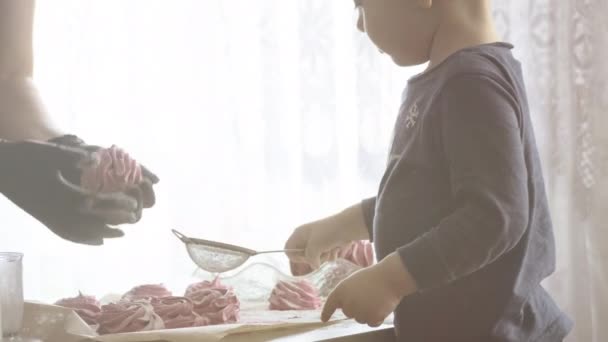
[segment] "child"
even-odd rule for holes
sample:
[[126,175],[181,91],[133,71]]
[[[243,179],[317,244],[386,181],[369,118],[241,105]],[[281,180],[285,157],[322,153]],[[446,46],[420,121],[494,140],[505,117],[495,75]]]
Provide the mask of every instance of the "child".
[[305,248],[305,256],[290,255],[291,262],[306,262],[315,268],[324,261],[335,257],[340,247],[359,239],[373,239],[379,263],[355,273],[340,284],[327,299],[322,315],[326,322],[337,308],[360,323],[377,326],[394,310],[396,333],[399,341],[484,341],[562,341],[573,325],[539,283],[554,271],[555,253],[551,221],[520,66],[511,53],[511,45],[499,42],[492,20],[489,0],[359,0],[354,2],[359,11],[358,28],[367,34],[375,45],[402,67],[429,62],[426,72],[410,79],[396,124],[388,164],[376,196],[335,215],[297,228],[286,243],[286,248]]

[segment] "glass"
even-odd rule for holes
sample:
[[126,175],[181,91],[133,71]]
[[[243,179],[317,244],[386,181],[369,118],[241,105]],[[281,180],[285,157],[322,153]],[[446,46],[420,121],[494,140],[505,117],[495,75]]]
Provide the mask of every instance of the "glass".
[[17,339],[22,325],[24,306],[22,279],[22,264],[23,254],[19,253],[4,252],[0,252],[0,330],[2,333],[2,337],[9,341],[14,338]]
[[[304,276],[293,276],[285,272],[275,265],[270,262],[254,262],[234,271],[223,273],[218,277],[221,283],[234,289],[241,301],[251,304],[267,304],[267,301],[270,296],[273,289],[278,281],[289,281],[306,280],[313,284],[318,290],[321,298],[325,300],[338,283],[362,267],[343,259],[337,259],[337,260],[325,263],[317,270]],[[217,275],[205,271],[201,269],[197,269],[194,273],[194,277],[200,280],[212,281]]]

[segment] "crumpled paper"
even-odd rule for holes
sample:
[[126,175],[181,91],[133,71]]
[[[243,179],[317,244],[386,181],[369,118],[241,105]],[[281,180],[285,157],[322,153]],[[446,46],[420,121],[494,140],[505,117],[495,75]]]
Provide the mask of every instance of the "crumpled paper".
[[39,339],[46,342],[80,342],[85,338],[95,336],[95,332],[72,310],[52,305],[48,305],[36,302],[26,302],[24,305],[24,315],[21,336],[26,338]]
[[294,328],[314,328],[329,325],[344,319],[344,316],[336,315],[329,323],[321,323],[318,311],[291,311],[245,310],[241,312],[241,323],[178,329],[106,335],[100,336],[90,327],[73,311],[66,308],[35,302],[26,302],[25,306],[22,333],[23,337],[40,339],[46,342],[157,342],[161,341],[172,342],[217,342],[230,335]]

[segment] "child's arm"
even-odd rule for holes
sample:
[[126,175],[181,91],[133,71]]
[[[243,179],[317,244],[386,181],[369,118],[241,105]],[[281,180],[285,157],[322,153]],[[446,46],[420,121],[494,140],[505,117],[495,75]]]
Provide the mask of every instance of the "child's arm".
[[515,246],[526,230],[528,221],[528,180],[516,101],[501,86],[482,76],[463,76],[451,81],[443,91],[443,106],[442,139],[454,197],[459,203],[458,209],[441,221],[439,225],[413,242],[400,248],[375,265],[359,271],[339,284],[329,297],[323,310],[322,319],[327,321],[336,309],[341,308],[346,316],[354,318],[358,322],[377,326],[395,309],[403,297],[418,291],[436,287],[472,273],[495,260]]
[[297,263],[303,263],[310,264],[313,269],[318,268],[326,260],[335,258],[340,248],[344,247],[353,241],[369,239],[368,230],[365,220],[363,210],[363,205],[356,204],[332,216],[303,225],[295,229],[285,245],[285,249],[305,249],[305,254],[288,254],[290,261]]
[[518,108],[520,104],[504,87],[485,75],[457,76],[446,84],[441,97],[442,125],[441,139],[448,168],[453,197],[457,202],[458,209],[442,220],[438,226],[411,243],[398,249],[401,259],[416,281],[420,290],[437,287],[467,275],[489,264],[514,247],[527,229],[529,210],[528,178],[522,136],[522,131]]
[[325,322],[329,320],[335,311],[340,308],[347,317],[355,319],[359,323],[375,327],[380,326],[389,314],[393,312],[403,297],[415,292],[417,289],[415,281],[405,267],[397,253],[392,253],[377,264],[358,271],[340,283],[331,293],[327,299],[320,317]]

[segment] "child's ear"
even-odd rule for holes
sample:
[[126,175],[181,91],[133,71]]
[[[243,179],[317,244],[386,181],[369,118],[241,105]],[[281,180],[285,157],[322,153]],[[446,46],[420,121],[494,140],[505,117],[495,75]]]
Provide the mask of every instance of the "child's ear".
[[417,4],[420,8],[426,9],[430,9],[433,5],[433,0],[416,0]]

